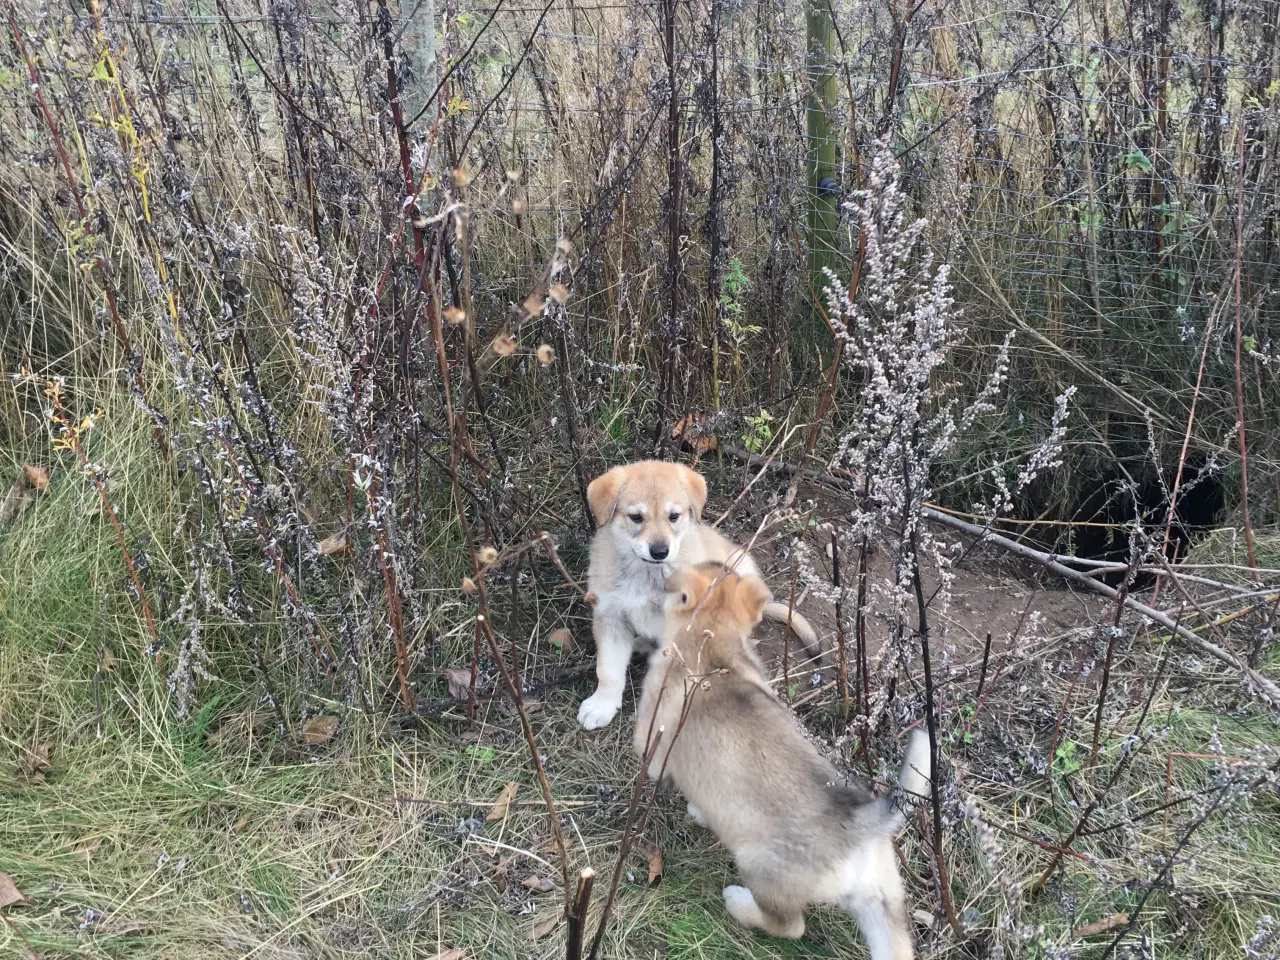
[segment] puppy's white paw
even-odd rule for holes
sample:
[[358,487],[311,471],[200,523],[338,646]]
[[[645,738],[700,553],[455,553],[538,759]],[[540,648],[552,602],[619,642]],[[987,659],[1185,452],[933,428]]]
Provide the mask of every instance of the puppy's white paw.
[[730,885],[723,888],[723,897],[727,912],[740,923],[749,927],[759,927],[762,922],[762,914],[749,888],[737,885]]
[[[690,819],[695,823],[701,826],[707,826],[707,822],[701,811],[690,801],[687,805],[687,812]],[[734,888],[737,889],[744,889],[742,888]]]
[[615,716],[621,705],[621,696],[613,694],[607,691],[598,690],[581,704],[577,717],[579,723],[586,730],[594,730],[607,726]]

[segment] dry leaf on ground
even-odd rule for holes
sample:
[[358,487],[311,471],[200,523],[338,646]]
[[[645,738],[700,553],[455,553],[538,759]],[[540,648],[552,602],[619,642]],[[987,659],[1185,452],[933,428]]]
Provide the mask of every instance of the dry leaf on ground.
[[529,938],[534,941],[541,939],[551,932],[559,923],[563,915],[563,907],[559,907],[554,913],[546,919],[534,925],[529,933]]
[[637,851],[646,859],[649,869],[647,885],[653,886],[660,881],[663,875],[663,854],[661,848],[655,844],[646,843],[638,846]]
[[471,670],[467,668],[447,668],[441,672],[447,683],[449,694],[455,699],[464,702],[468,700],[471,689]]
[[549,634],[547,640],[550,645],[559,651],[573,651],[577,647],[570,630],[566,628],[560,628]]
[[44,783],[49,770],[52,751],[52,745],[47,743],[39,743],[25,752],[18,762],[17,769],[19,776],[33,784]]
[[544,893],[553,891],[556,888],[554,882],[547,878],[531,874],[522,880],[522,886],[531,891],[537,893]]
[[1128,913],[1117,913],[1079,928],[1076,932],[1078,937],[1084,938],[1111,931],[1130,922]]
[[37,491],[43,491],[48,487],[49,481],[49,474],[46,468],[28,464],[23,466],[23,479],[27,486]]
[[324,556],[347,555],[353,552],[352,545],[343,534],[335,534],[320,541],[317,545],[318,552]]
[[486,823],[502,819],[507,815],[511,803],[514,799],[518,791],[518,784],[514,782],[508,782],[497,797],[486,818]]
[[717,448],[718,440],[710,425],[710,421],[694,413],[688,413],[678,421],[671,431],[671,438],[676,439],[683,439],[688,446],[700,454]]
[[334,716],[319,716],[308,721],[304,728],[304,735],[308,743],[317,744],[328,742],[334,737],[339,725],[339,718]]
[[0,503],[0,527],[4,526],[22,513],[34,500],[34,492],[26,488],[19,482],[15,482],[10,488],[2,503]]
[[26,902],[26,899],[18,889],[10,876],[6,874],[0,873],[0,908],[14,904]]

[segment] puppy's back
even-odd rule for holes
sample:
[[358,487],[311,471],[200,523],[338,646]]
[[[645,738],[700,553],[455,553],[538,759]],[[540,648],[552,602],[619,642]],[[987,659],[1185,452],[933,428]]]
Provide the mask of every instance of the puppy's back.
[[712,829],[731,847],[738,843],[757,844],[770,837],[789,844],[805,843],[810,835],[826,835],[819,845],[825,848],[849,831],[856,810],[874,802],[874,795],[859,781],[847,782],[799,731],[786,705],[741,672],[732,670],[708,678],[709,689],[697,690],[684,728],[672,749],[668,771],[683,793],[702,811]]

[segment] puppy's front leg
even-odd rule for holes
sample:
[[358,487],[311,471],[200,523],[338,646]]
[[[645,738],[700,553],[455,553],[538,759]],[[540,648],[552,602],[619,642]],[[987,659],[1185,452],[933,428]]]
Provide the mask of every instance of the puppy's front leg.
[[581,704],[578,714],[578,721],[584,729],[591,730],[606,726],[614,717],[621,705],[627,669],[633,650],[635,637],[631,630],[619,619],[613,616],[597,615],[593,621],[593,631],[597,648],[596,670],[598,681],[597,690]]

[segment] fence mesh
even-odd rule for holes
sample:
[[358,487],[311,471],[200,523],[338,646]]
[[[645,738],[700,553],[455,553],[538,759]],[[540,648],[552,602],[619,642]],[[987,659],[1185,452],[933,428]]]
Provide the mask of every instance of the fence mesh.
[[[188,184],[220,230],[245,222],[241,201],[287,186],[274,208],[252,201],[265,220],[291,220],[324,246],[343,243],[356,270],[410,208],[432,218],[459,200],[451,170],[468,171],[469,259],[480,340],[509,323],[508,309],[542,278],[558,237],[574,239],[572,324],[565,336],[583,354],[577,401],[584,410],[605,400],[610,370],[629,369],[649,382],[646,410],[670,421],[683,409],[722,407],[750,411],[819,382],[821,357],[802,349],[816,293],[808,255],[815,198],[846,200],[865,185],[878,139],[894,147],[939,256],[954,264],[976,364],[1010,327],[1019,330],[1010,405],[1038,422],[1064,383],[1081,384],[1094,444],[1179,442],[1195,399],[1194,445],[1203,452],[1228,447],[1237,414],[1235,346],[1239,338],[1246,425],[1268,439],[1275,424],[1275,342],[1277,2],[1175,3],[1170,0],[1015,8],[981,0],[961,4],[673,2],[521,5],[251,3],[217,0],[215,4],[113,3],[69,16],[23,9],[13,26],[37,52],[52,107],[82,127],[78,159],[103,178],[121,165],[143,163],[163,187],[163,153],[177,150],[193,174]],[[23,59],[10,57],[3,97],[19,136],[8,144],[10,194],[21,195],[26,168],[51,167],[54,147],[34,108]],[[137,128],[131,161],[116,121],[101,120],[118,69]],[[810,182],[814,111],[825,116],[835,164],[821,186]],[[846,217],[836,233],[833,265],[844,284],[856,270],[858,241]],[[809,27],[830,17],[830,43],[809,45]],[[257,308],[245,322],[269,330],[271,310]],[[108,71],[96,46],[102,41],[116,56]]]

